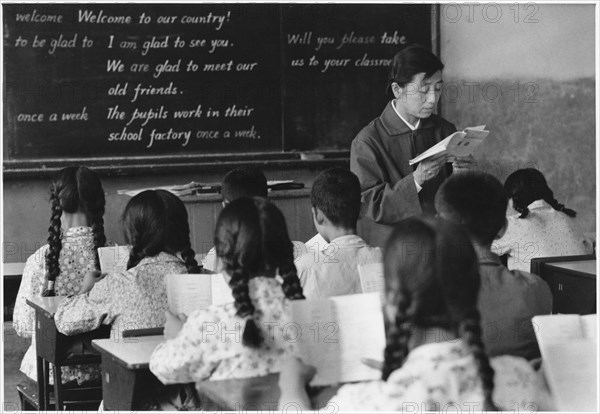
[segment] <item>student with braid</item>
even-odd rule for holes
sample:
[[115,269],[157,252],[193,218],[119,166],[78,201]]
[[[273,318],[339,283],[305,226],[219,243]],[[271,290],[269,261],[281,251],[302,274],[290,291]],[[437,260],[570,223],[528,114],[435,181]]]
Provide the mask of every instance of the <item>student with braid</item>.
[[164,384],[193,382],[208,379],[223,379],[259,376],[279,371],[282,359],[294,353],[296,344],[285,337],[284,328],[290,321],[288,310],[288,301],[304,298],[293,260],[293,247],[288,235],[285,220],[279,209],[265,199],[257,197],[251,198],[244,197],[235,200],[225,206],[218,218],[215,235],[215,247],[232,291],[235,302],[223,305],[214,305],[190,314],[186,320],[171,316],[165,326],[165,341],[156,348],[150,359],[150,369]]
[[[517,357],[505,356],[488,360],[481,337],[480,316],[477,305],[480,280],[476,256],[468,237],[457,225],[434,218],[412,217],[401,222],[394,228],[384,250],[385,289],[384,319],[386,331],[386,342],[381,380],[343,385],[328,405],[341,412],[354,411],[444,411],[474,412],[497,409],[521,409],[534,410],[538,383],[535,373],[526,360]],[[279,381],[281,392],[280,409],[285,411],[287,406],[304,409],[310,408],[305,386],[316,370],[291,357],[281,371]]]
[[504,184],[512,209],[508,209],[507,214],[508,226],[505,234],[492,244],[492,251],[499,255],[508,254],[508,268],[526,271],[530,271],[530,263],[532,258],[543,257],[591,254],[593,250],[592,244],[587,240],[575,218],[576,212],[566,207],[555,199],[552,191],[548,186],[544,175],[538,170],[531,168],[517,170],[509,175]]
[[195,254],[190,245],[188,217],[184,204],[178,197],[167,191],[161,190],[147,190],[133,197],[127,205],[123,214],[123,223],[125,239],[131,246],[130,255],[126,271],[105,275],[97,271],[86,273],[83,286],[79,293],[68,298],[59,305],[55,318],[58,330],[67,335],[73,335],[97,329],[101,325],[112,325],[111,337],[118,338],[123,330],[151,328],[163,326],[165,322],[165,312],[168,308],[166,289],[164,278],[166,274],[199,273],[201,269],[194,258]]
[[[60,171],[51,186],[50,202],[52,207],[49,231],[48,242],[27,259],[14,310],[13,323],[16,332],[21,336],[32,337],[32,344],[26,353],[22,362],[21,371],[33,379],[37,379],[36,362],[35,313],[33,308],[25,303],[27,298],[38,296],[71,295],[79,292],[86,272],[98,269],[97,248],[105,246],[106,240],[104,232],[103,216],[105,209],[105,197],[101,182],[95,173],[86,167],[67,167]],[[99,378],[100,372],[98,365],[81,365],[62,368],[62,383],[75,381],[79,384]],[[49,380],[54,383],[53,374]]]

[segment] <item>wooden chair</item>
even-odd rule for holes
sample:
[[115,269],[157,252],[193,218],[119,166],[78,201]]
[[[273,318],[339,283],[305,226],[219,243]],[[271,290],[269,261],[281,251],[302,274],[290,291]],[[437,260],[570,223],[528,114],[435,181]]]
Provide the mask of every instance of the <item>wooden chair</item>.
[[[62,404],[72,410],[97,410],[102,400],[102,395],[101,388],[97,386],[87,387],[67,388],[63,390],[63,400]],[[38,389],[38,384],[29,377],[17,385],[17,389],[22,411],[40,411]],[[49,395],[49,403],[46,410],[55,410],[55,403],[54,392]]]

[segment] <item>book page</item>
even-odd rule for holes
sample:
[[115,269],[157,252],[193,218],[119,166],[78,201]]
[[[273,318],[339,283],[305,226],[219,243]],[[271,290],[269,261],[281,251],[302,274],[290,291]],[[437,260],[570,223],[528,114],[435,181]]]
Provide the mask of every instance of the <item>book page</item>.
[[232,293],[225,275],[222,273],[217,273],[211,275],[212,305],[219,305],[233,302],[234,300]]
[[532,317],[532,323],[536,337],[541,350],[547,344],[559,342],[567,342],[574,339],[583,339],[583,332],[579,315],[563,314],[557,314],[553,315],[543,315]]
[[125,271],[127,270],[127,263],[129,259],[130,246],[116,246],[109,246],[98,248],[98,253],[101,271],[103,273],[115,273]]
[[315,300],[291,301],[292,320],[300,333],[298,340],[299,356],[305,363],[317,367],[317,373],[310,384],[316,386],[327,385],[344,382],[380,379],[381,372],[365,365],[360,361],[364,358],[382,360],[385,343],[385,337],[380,297],[378,293],[370,293],[335,297]]
[[409,160],[409,166],[417,163],[436,154],[444,152],[447,148],[451,140],[458,136],[462,136],[465,132],[457,131],[438,143],[411,160]]
[[358,265],[358,271],[362,289],[363,293],[379,292],[378,293],[383,296],[385,288],[384,271],[383,263],[370,263],[372,264]]
[[169,309],[173,314],[177,314],[181,313],[188,315],[195,310],[204,309],[212,304],[211,274],[167,274],[165,279]]
[[544,351],[542,366],[552,394],[559,411],[573,412],[577,411],[598,412],[596,404],[598,389],[596,373],[597,360],[596,349],[596,342],[585,340],[574,340],[564,343],[556,343],[548,345]]
[[597,314],[588,314],[590,315],[581,316],[581,324],[584,338],[592,341],[597,342],[598,337],[597,332],[598,328],[597,325],[598,323]]
[[454,157],[463,157],[472,154],[475,148],[481,144],[489,134],[489,131],[478,129],[479,127],[473,128],[466,128],[463,135],[456,135],[447,146],[447,150],[450,155]]

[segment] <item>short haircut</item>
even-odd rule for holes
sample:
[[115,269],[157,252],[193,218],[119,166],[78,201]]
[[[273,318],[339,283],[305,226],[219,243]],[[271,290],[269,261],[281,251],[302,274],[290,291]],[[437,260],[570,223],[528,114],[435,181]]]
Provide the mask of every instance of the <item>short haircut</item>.
[[336,226],[347,228],[355,228],[360,214],[361,204],[361,190],[359,181],[356,175],[347,169],[339,168],[333,168],[322,172],[316,179],[312,187],[311,196],[311,205],[321,210],[328,219]]
[[446,180],[439,189],[435,197],[435,206],[441,217],[463,225],[471,237],[479,243],[487,246],[492,242],[504,225],[508,199],[505,191],[499,180],[488,173],[474,172],[455,174]]
[[262,197],[266,198],[268,194],[268,190],[266,177],[260,169],[253,167],[241,167],[229,171],[224,177],[221,184],[221,194],[224,201],[230,202],[242,197]]
[[405,87],[417,73],[425,73],[425,77],[428,78],[438,71],[443,70],[444,66],[437,56],[423,46],[417,44],[413,44],[406,47],[396,54],[393,58],[389,68],[388,80],[386,92],[393,98],[392,85],[395,81],[401,87]]

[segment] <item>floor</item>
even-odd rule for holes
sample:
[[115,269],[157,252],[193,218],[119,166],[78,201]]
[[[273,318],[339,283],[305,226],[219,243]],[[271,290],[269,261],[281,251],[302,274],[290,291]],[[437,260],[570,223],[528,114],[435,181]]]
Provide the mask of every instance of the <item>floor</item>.
[[16,388],[17,384],[26,377],[18,370],[23,356],[30,345],[30,339],[20,338],[15,332],[12,326],[12,322],[4,322],[3,327],[4,355],[3,361],[4,377],[4,405],[0,411],[11,412],[16,412],[20,411],[20,405]]

